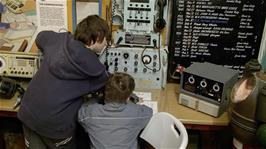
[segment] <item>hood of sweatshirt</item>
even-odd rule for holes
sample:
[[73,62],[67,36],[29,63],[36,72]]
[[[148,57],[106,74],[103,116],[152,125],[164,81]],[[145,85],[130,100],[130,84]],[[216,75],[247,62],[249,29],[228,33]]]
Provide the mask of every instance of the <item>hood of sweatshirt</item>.
[[55,34],[52,38],[55,40],[51,41],[55,43],[53,44],[49,43],[52,45],[58,45],[54,47],[50,47],[51,49],[49,50],[55,50],[52,52],[48,52],[51,53],[48,60],[50,72],[57,77],[63,79],[85,79],[98,76],[105,72],[105,67],[99,60],[96,54],[90,49],[86,48],[82,42],[76,40],[75,41],[73,37],[74,36],[69,33],[55,33]]

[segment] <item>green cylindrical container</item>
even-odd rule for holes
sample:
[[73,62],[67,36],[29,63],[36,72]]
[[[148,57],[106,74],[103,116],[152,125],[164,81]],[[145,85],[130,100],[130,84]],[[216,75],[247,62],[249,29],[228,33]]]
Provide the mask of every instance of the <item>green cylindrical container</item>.
[[264,122],[266,122],[266,86],[262,87],[260,91],[259,91],[257,107],[256,116],[257,120]]
[[261,145],[265,148],[266,148],[266,124],[263,124],[259,126],[257,130],[256,137],[257,135],[257,139]]

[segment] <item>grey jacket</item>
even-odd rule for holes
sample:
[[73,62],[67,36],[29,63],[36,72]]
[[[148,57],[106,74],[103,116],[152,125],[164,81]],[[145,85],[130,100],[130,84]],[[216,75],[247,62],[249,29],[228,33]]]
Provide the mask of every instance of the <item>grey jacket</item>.
[[145,127],[152,115],[152,109],[144,105],[139,105],[132,103],[123,104],[119,103],[108,103],[104,105],[97,103],[90,102],[86,102],[81,107],[78,114],[78,118],[80,123],[88,133],[91,140],[93,149],[137,149],[137,138],[141,130]]

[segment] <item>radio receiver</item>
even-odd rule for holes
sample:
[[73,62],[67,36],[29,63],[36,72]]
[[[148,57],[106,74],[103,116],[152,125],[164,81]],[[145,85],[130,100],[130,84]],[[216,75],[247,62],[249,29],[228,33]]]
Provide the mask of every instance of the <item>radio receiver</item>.
[[34,74],[35,74],[37,70],[38,59],[38,55],[37,53],[33,53],[15,52],[10,52],[0,51],[0,75],[3,76],[15,77],[32,78]]
[[139,47],[121,47],[117,48],[109,48],[105,54],[100,57],[101,62],[108,66],[108,71],[112,73],[115,72],[122,72],[127,73],[133,76],[135,80],[137,89],[159,89],[164,88],[166,83],[167,69],[167,53],[166,49],[141,48]]
[[223,67],[223,66],[205,62],[206,63],[194,63],[183,72],[181,76],[180,91],[179,103],[186,106],[208,114],[217,117],[224,112],[227,106],[228,102],[227,97],[226,99],[228,89],[232,87],[237,80],[238,76],[238,72],[235,70]]

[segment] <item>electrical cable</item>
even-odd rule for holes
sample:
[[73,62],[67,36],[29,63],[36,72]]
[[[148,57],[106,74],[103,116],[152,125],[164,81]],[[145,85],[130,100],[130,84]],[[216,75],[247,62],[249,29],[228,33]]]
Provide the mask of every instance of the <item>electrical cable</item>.
[[156,70],[154,71],[155,70],[151,68],[147,66],[147,65],[144,61],[143,57],[145,56],[143,55],[147,48],[145,46],[141,53],[141,60],[145,68],[153,71],[156,72],[159,72],[161,69],[161,59],[160,52],[160,48],[156,49],[158,50],[158,57],[159,61],[158,59],[159,63],[159,68],[158,69],[154,69]]
[[13,109],[16,109],[21,103],[21,101],[24,95],[25,91],[23,87],[21,85],[17,84],[17,90],[19,94],[17,98],[17,100],[13,107]]

